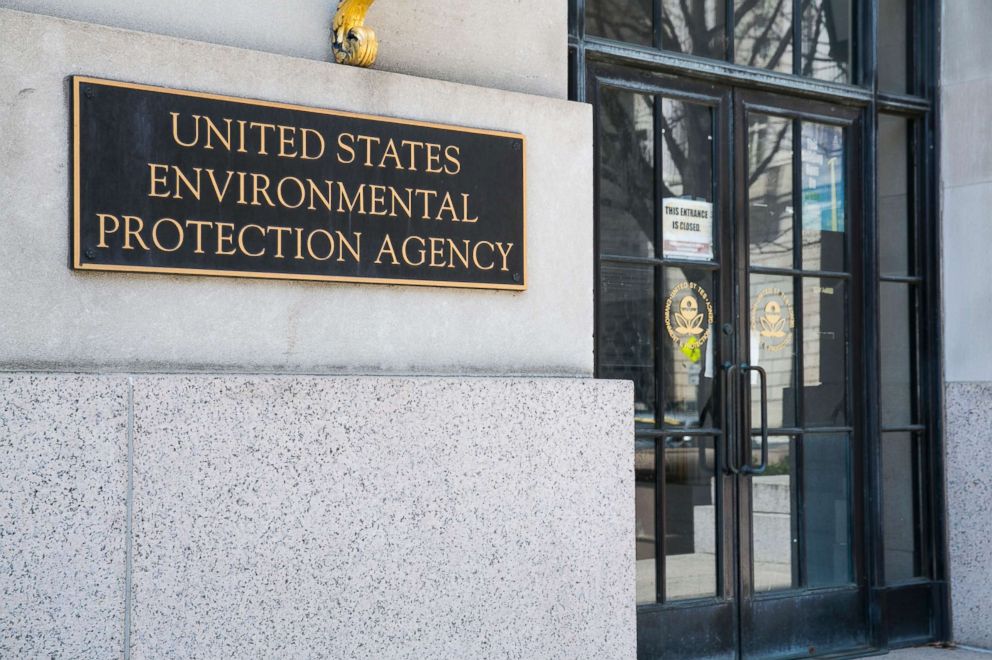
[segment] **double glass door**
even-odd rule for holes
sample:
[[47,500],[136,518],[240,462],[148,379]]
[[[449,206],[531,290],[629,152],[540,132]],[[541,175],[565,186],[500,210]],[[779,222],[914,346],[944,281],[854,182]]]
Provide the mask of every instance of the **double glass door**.
[[639,656],[644,657],[806,657],[852,651],[869,645],[864,541],[862,383],[861,314],[859,148],[860,110],[787,97],[669,79],[611,84],[609,71],[601,71],[593,91],[597,108],[599,231],[598,371],[601,377],[633,379],[636,393],[636,544]]

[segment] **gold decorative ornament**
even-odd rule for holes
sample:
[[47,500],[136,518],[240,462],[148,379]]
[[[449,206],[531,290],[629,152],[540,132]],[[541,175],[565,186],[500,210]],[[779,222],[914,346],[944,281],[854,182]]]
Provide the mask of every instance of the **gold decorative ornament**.
[[332,49],[336,62],[353,66],[370,67],[374,64],[377,54],[378,42],[373,29],[364,25],[366,14],[375,0],[340,0],[332,24]]
[[680,311],[675,314],[676,324],[675,330],[678,335],[698,335],[702,333],[703,314],[698,311],[698,303],[694,295],[689,294],[683,297],[679,305]]
[[664,322],[669,335],[682,352],[692,362],[698,362],[701,357],[701,348],[710,337],[714,316],[713,308],[709,296],[705,290],[694,282],[682,282],[673,287],[667,298],[664,308]]
[[765,337],[776,338],[781,338],[785,337],[786,333],[784,329],[785,325],[785,319],[782,315],[781,304],[773,300],[769,300],[766,304],[764,310],[764,315],[761,319],[762,330],[761,335]]
[[760,340],[760,347],[771,352],[779,352],[791,344],[795,321],[794,311],[788,296],[780,289],[769,287],[760,291],[754,299],[751,309],[751,328],[753,333],[757,333]]

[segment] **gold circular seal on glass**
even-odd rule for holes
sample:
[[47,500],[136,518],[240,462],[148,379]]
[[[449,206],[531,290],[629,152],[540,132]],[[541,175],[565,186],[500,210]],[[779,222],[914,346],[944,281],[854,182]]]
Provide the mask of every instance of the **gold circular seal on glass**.
[[664,308],[664,322],[669,335],[676,344],[692,359],[690,352],[697,352],[710,337],[714,317],[713,308],[709,296],[705,290],[694,282],[682,282],[675,286],[668,295]]
[[760,291],[754,299],[751,308],[751,327],[752,335],[757,334],[760,342],[760,348],[773,352],[782,350],[791,344],[795,325],[794,309],[788,296],[781,290],[770,286]]

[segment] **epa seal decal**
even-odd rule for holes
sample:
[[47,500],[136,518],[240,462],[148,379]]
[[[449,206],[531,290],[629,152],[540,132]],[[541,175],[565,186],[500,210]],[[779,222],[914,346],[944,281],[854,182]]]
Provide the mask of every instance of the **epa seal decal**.
[[760,347],[771,352],[776,352],[784,349],[791,344],[795,325],[794,309],[787,295],[779,289],[770,287],[760,291],[755,298],[751,308],[751,333],[757,333],[760,339]]
[[713,309],[708,293],[695,283],[683,281],[674,287],[667,298],[664,309],[664,322],[669,335],[691,361],[696,362],[700,359],[700,349],[710,336],[714,317]]

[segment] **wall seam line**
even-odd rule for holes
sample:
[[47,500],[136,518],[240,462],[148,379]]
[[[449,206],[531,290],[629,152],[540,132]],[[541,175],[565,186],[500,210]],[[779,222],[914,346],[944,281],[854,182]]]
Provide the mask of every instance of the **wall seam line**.
[[960,183],[953,183],[946,181],[942,181],[942,189],[945,191],[958,191],[962,189],[969,188],[988,186],[992,183],[992,177],[982,179],[973,181],[968,181]]
[[126,499],[125,540],[125,565],[124,642],[123,654],[124,660],[130,660],[131,634],[132,586],[133,560],[133,458],[134,436],[134,381],[132,377],[128,377],[127,426],[127,476]]

